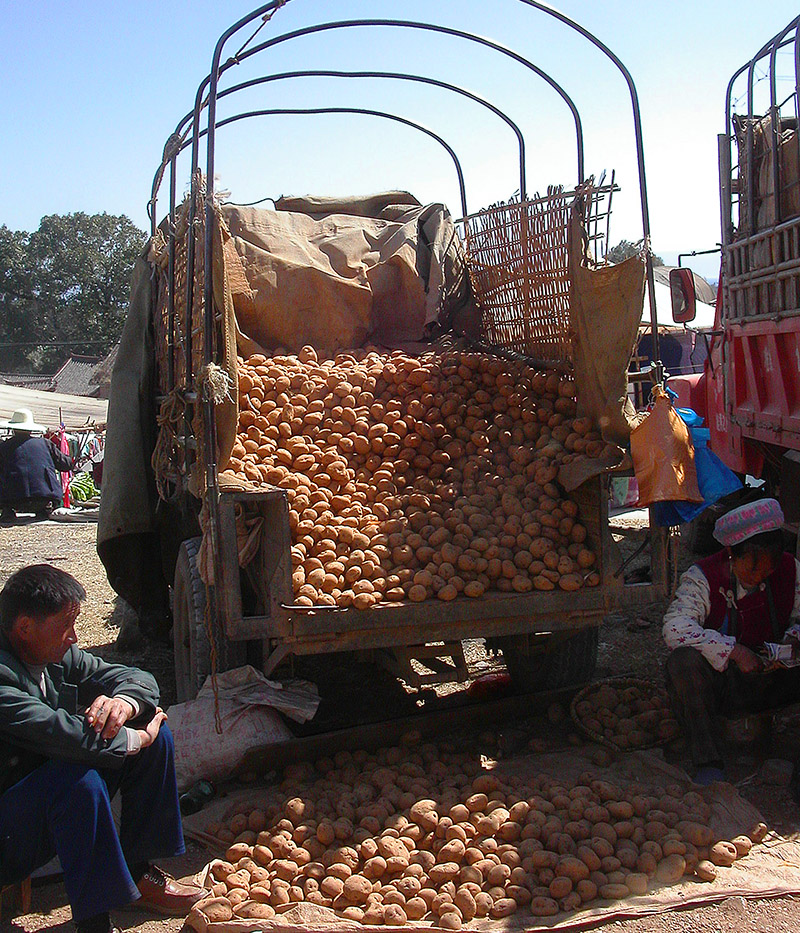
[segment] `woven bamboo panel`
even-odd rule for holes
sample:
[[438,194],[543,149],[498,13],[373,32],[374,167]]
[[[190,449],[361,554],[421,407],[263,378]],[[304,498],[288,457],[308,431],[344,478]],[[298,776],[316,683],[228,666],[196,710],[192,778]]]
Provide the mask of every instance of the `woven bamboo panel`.
[[[551,186],[545,196],[522,202],[515,200],[495,205],[466,219],[465,234],[471,283],[482,315],[483,338],[489,343],[543,360],[555,362],[570,361],[572,349],[569,331],[569,304],[568,235],[571,213],[578,193]],[[598,218],[608,216],[600,211],[601,201],[610,188],[586,188],[581,194],[590,194],[581,201],[585,227],[594,228],[590,240],[597,240]]]

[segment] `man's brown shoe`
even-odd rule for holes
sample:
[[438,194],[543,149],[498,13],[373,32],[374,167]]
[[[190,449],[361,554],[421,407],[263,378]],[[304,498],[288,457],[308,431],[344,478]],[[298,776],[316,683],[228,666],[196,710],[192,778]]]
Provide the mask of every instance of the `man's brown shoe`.
[[140,879],[137,885],[142,897],[130,906],[140,909],[150,910],[169,916],[185,916],[196,902],[200,900],[206,892],[200,887],[176,881],[173,877],[156,866],[150,866]]

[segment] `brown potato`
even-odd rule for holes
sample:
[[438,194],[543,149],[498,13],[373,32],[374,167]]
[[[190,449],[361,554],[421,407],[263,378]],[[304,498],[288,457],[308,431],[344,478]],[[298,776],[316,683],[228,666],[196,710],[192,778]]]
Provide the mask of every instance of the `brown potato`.
[[695,874],[703,881],[712,882],[716,879],[718,874],[717,867],[714,863],[708,860],[700,860],[695,867]]
[[732,865],[738,856],[736,847],[732,842],[724,841],[719,841],[709,848],[709,858],[712,863],[718,866],[726,867]]
[[658,865],[655,877],[659,882],[670,884],[677,882],[683,877],[686,867],[686,861],[683,855],[675,854],[665,857]]

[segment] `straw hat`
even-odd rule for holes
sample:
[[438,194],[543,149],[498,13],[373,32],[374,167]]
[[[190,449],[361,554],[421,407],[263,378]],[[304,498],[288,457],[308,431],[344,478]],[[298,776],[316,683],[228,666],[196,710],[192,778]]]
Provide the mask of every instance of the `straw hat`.
[[25,432],[38,432],[42,433],[46,431],[45,427],[34,422],[31,410],[26,408],[22,408],[13,412],[9,420],[0,422],[0,428],[10,429],[14,431]]

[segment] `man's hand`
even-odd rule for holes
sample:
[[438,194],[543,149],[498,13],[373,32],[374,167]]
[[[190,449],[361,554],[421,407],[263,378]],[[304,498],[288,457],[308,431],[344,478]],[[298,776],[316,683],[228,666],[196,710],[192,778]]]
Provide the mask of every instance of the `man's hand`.
[[151,745],[156,739],[159,733],[162,723],[168,718],[167,715],[161,708],[157,707],[153,717],[144,729],[138,729],[137,732],[141,741],[141,748],[145,748]]
[[101,737],[106,740],[113,739],[124,725],[134,714],[133,706],[126,700],[119,698],[101,695],[96,698],[88,709],[86,715],[88,722]]
[[729,656],[729,660],[735,663],[743,673],[747,674],[759,672],[763,667],[761,659],[752,651],[748,648],[742,645],[737,643],[732,650]]

